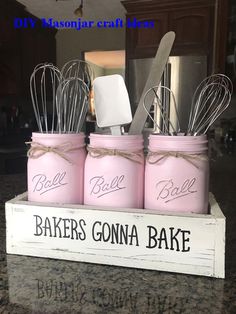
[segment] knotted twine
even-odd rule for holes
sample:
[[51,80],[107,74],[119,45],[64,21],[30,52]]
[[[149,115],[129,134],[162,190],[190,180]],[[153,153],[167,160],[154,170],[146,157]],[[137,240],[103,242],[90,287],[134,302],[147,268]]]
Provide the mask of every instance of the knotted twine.
[[36,142],[26,142],[27,145],[31,145],[31,146],[27,153],[27,157],[29,158],[36,159],[44,155],[49,152],[53,153],[59,156],[71,164],[73,164],[73,162],[67,155],[67,153],[78,150],[85,146],[86,145],[84,145],[77,147],[73,146],[73,144],[68,142],[59,145],[51,146],[47,146],[43,144]]
[[208,161],[208,156],[205,154],[200,153],[198,154],[189,154],[181,152],[175,151],[159,151],[157,152],[149,151],[147,157],[147,162],[150,164],[156,164],[158,163],[165,158],[169,157],[182,158],[191,164],[198,169],[199,169],[199,167],[196,162],[199,161]]
[[132,151],[127,151],[115,149],[105,148],[93,148],[95,147],[88,146],[87,149],[89,156],[93,157],[94,158],[101,158],[107,156],[119,156],[127,159],[134,162],[142,164],[144,161],[144,155],[142,150]]

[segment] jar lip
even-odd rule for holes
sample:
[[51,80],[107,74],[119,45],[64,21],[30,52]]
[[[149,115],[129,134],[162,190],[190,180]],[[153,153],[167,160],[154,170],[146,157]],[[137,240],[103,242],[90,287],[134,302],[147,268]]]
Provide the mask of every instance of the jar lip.
[[208,140],[206,136],[181,136],[156,136],[150,135],[149,138],[149,145],[159,145],[176,145],[176,144],[184,146],[187,145],[198,145],[196,146],[202,145],[207,146],[208,144]]
[[85,136],[85,134],[83,132],[79,133],[44,133],[36,132],[32,132],[32,137],[37,138],[55,138],[72,137],[77,138],[79,137],[84,138]]
[[205,134],[193,136],[194,135],[185,135],[181,134],[176,136],[170,135],[152,134],[150,134],[149,137],[150,138],[158,140],[166,140],[183,141],[188,141],[186,140],[196,141],[203,140],[207,141],[207,135]]
[[94,138],[101,138],[118,140],[121,139],[121,140],[128,139],[132,139],[143,140],[143,136],[142,134],[134,135],[130,135],[127,133],[126,133],[122,135],[103,134],[99,133],[91,133],[89,136],[89,137]]

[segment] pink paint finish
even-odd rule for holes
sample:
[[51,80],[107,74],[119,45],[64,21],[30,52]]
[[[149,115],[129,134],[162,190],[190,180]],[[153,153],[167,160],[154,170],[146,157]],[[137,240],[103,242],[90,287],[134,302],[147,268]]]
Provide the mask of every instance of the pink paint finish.
[[[28,200],[31,201],[45,202],[60,203],[83,204],[83,188],[84,166],[86,155],[84,144],[84,134],[52,134],[32,133],[32,142],[42,144],[48,147],[56,147],[63,155],[66,159],[54,152],[48,152],[37,158],[28,158]],[[64,145],[72,149],[66,152],[62,152]]]
[[[207,213],[208,209],[208,195],[209,173],[209,163],[207,159],[208,149],[206,136],[172,136],[150,135],[149,140],[149,151],[162,153],[171,152],[178,152],[184,154],[187,158],[171,156],[167,156],[152,164],[146,161],[145,180],[145,208],[151,209],[181,212],[203,213]],[[153,162],[154,160],[163,157],[160,155],[151,157],[150,161]],[[197,154],[200,158],[190,158],[196,156]],[[190,156],[189,161],[187,156]]]
[[[84,203],[88,205],[104,206],[109,207],[143,208],[144,162],[138,163],[121,156],[105,156],[97,158],[92,157],[88,154],[86,159],[85,166],[84,195]],[[116,136],[110,135],[90,134],[90,146],[93,148],[97,148],[114,149],[127,152],[138,151],[143,151],[143,139],[141,135],[128,135]]]

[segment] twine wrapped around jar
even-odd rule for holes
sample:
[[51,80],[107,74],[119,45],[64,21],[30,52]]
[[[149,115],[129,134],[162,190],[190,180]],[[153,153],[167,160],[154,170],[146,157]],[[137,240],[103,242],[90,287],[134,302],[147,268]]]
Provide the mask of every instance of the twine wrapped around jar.
[[199,153],[201,154],[191,154],[175,151],[159,151],[153,152],[155,151],[149,151],[147,157],[147,162],[150,164],[156,164],[158,163],[165,158],[169,157],[182,158],[191,164],[195,167],[199,169],[199,166],[194,162],[197,161],[208,161],[208,156],[205,154]]
[[100,148],[96,148],[89,146],[88,145],[87,150],[89,155],[94,158],[101,158],[105,156],[119,156],[127,159],[134,162],[142,164],[144,161],[144,157],[143,150],[131,151],[127,151],[116,149]]
[[31,146],[27,153],[27,157],[30,158],[36,159],[40,157],[49,152],[51,152],[59,156],[64,159],[68,162],[72,164],[73,164],[72,160],[66,155],[66,153],[74,151],[81,149],[81,145],[80,147],[76,147],[71,143],[69,143],[69,142],[58,145],[52,146],[47,146],[43,144],[36,142],[26,142],[27,145],[31,145]]

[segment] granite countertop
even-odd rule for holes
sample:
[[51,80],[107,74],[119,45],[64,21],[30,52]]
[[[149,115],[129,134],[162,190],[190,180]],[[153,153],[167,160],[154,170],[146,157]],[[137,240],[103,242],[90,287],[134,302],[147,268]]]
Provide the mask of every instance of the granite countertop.
[[226,280],[205,277],[126,268],[66,261],[13,255],[5,255],[5,225],[4,202],[12,198],[16,195],[26,190],[26,178],[24,174],[0,176],[1,187],[0,192],[1,205],[0,210],[0,313],[22,314],[29,313],[84,313],[88,314],[99,313],[103,314],[108,313],[160,314],[165,313],[236,313],[236,214],[235,182],[236,176],[236,158],[232,155],[227,155],[217,159],[212,165],[211,178],[211,188],[226,217],[227,232],[226,239]]

